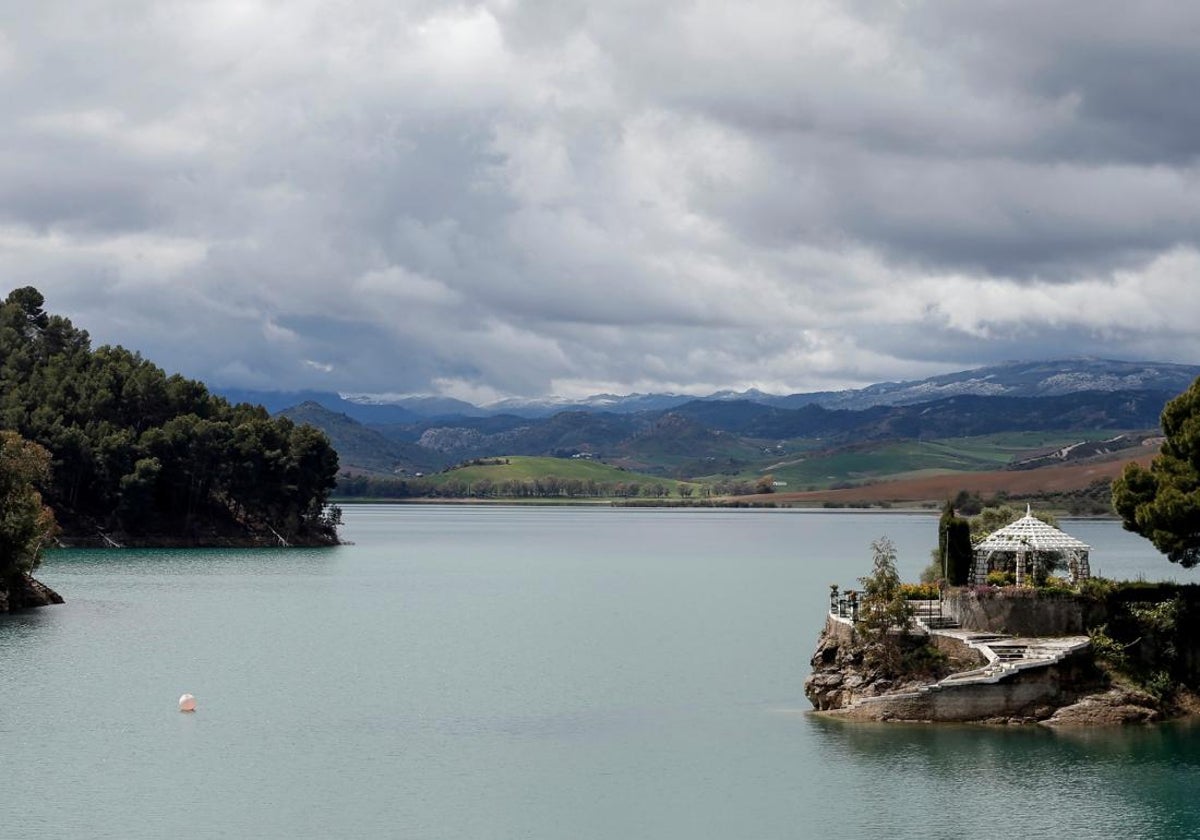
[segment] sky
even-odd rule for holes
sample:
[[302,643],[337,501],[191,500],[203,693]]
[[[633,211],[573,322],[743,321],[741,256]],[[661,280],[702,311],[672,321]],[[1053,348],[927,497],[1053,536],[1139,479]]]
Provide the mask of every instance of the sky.
[[784,394],[910,379],[1006,360],[1076,356],[1200,362],[1200,4],[1145,2],[694,0],[480,0],[210,0],[0,0],[0,272],[10,288],[33,285],[98,343],[122,343],[165,367],[222,387],[455,396],[479,403],[507,397],[756,388]]

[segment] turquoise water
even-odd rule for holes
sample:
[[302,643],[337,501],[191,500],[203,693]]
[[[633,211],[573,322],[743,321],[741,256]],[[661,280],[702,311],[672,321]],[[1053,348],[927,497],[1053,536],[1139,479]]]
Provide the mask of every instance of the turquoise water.
[[[808,716],[802,690],[830,582],[849,583],[868,568],[870,540],[890,535],[910,576],[926,562],[937,524],[933,517],[863,513],[362,506],[347,509],[344,536],[356,544],[326,550],[58,552],[38,574],[69,603],[0,620],[0,838],[85,837],[727,838],[890,837],[981,838],[1005,834],[1091,838],[1200,837],[1200,737],[1183,726],[1061,734],[1037,730],[839,724]],[[1111,576],[1197,578],[1171,566],[1113,523],[1078,522],[1065,527],[1094,545],[1093,564]],[[181,715],[175,701],[185,690],[198,696],[199,712]]]

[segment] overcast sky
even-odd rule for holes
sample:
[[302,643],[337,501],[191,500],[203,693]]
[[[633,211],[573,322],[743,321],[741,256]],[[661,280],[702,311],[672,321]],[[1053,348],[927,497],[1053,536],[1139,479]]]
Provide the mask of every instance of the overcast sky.
[[501,396],[738,388],[793,392],[931,375],[1001,360],[1081,355],[1200,362],[1200,4],[1177,2],[920,2],[713,2],[709,0],[496,0],[456,3],[428,0],[0,1],[0,268],[9,288],[32,284],[99,343],[123,343],[169,369],[231,387],[449,394],[478,402]]

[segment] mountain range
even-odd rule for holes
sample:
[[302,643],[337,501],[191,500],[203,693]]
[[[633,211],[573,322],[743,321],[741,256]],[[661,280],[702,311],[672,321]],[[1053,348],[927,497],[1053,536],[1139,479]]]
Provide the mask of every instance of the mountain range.
[[417,423],[428,419],[508,415],[530,419],[545,417],[565,411],[602,412],[625,414],[668,410],[694,401],[717,402],[742,401],[783,408],[817,405],[827,408],[863,409],[881,405],[912,405],[944,397],[969,395],[1023,397],[1059,396],[1085,391],[1158,391],[1179,393],[1200,375],[1200,365],[1154,362],[1136,362],[1080,357],[1061,360],[1010,362],[911,381],[883,382],[858,389],[796,393],[785,395],[769,394],[753,389],[742,391],[720,391],[705,396],[665,393],[619,395],[599,394],[580,399],[552,398],[508,399],[479,406],[449,397],[354,394],[319,391],[269,391],[226,388],[214,389],[232,402],[260,403],[272,413],[311,401],[364,423]]
[[[427,473],[467,459],[500,455],[582,456],[673,478],[725,475],[752,476],[770,469],[817,485],[888,472],[886,467],[862,467],[863,463],[881,459],[902,470],[942,467],[942,462],[922,464],[920,453],[894,459],[900,441],[938,446],[939,459],[954,450],[949,462],[970,469],[1012,461],[1028,465],[1054,461],[1060,448],[1067,458],[1097,457],[1108,448],[1075,444],[1111,439],[1116,432],[1139,431],[1152,436],[1164,403],[1200,377],[1200,366],[1086,358],[1033,362],[1014,362],[909,382],[883,383],[856,390],[781,395],[723,392],[701,397],[663,394],[603,395],[578,401],[502,403],[483,406],[432,398],[405,398],[392,402],[331,393],[219,391],[231,400],[263,403],[268,409],[325,430],[347,471],[379,475]],[[980,444],[945,443],[991,436],[981,455]],[[818,466],[850,459],[853,468]]]

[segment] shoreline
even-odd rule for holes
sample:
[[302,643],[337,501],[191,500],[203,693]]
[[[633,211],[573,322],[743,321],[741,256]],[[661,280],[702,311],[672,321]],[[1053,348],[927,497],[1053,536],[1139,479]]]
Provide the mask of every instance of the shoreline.
[[[715,503],[692,501],[668,501],[648,499],[644,501],[628,502],[602,498],[586,499],[548,499],[412,498],[370,498],[333,498],[330,503],[342,506],[369,505],[437,505],[493,507],[497,506],[518,507],[578,507],[585,508],[608,507],[628,509],[684,509],[781,511],[801,513],[857,514],[865,513],[905,515],[940,515],[941,509],[929,503],[925,505],[885,506],[860,506],[841,505],[829,508],[822,505],[790,502],[778,503]],[[1061,519],[1092,521],[1120,521],[1116,514],[1072,514],[1060,511],[1049,510]],[[763,499],[758,496],[741,498]]]
[[109,533],[96,532],[88,534],[64,533],[60,535],[53,550],[82,548],[112,550],[170,548],[227,548],[262,549],[334,547],[343,543],[337,535],[331,540],[327,538],[296,538],[284,541],[276,535],[247,534],[239,535],[146,535],[136,536],[113,532]]

